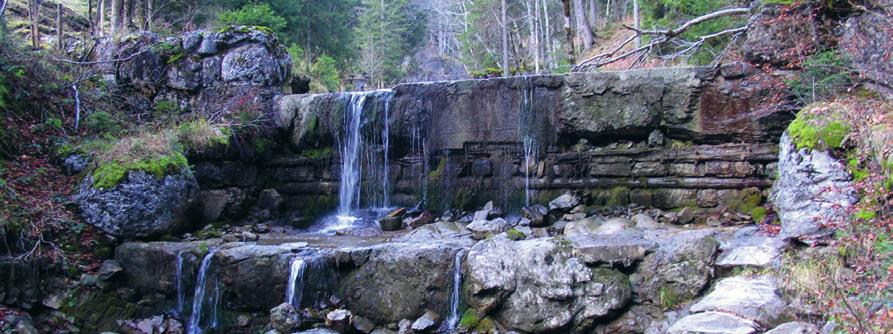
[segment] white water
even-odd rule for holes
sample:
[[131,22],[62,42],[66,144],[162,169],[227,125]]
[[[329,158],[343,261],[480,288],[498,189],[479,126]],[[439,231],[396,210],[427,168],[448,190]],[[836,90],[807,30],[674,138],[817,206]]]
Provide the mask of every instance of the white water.
[[344,115],[344,129],[343,138],[340,144],[341,164],[341,170],[339,190],[339,199],[338,216],[350,216],[353,211],[359,208],[360,192],[360,181],[362,165],[360,159],[360,150],[363,142],[360,130],[361,128],[364,105],[369,93],[365,92],[351,94],[351,98],[347,109]]
[[388,161],[389,147],[389,123],[390,101],[393,96],[393,93],[388,93],[384,99],[384,112],[382,136],[383,153],[382,176],[382,207],[386,208],[390,206],[389,197],[390,188],[389,183],[389,165]]
[[[206,291],[206,282],[211,263],[216,250],[211,250],[203,259],[200,266],[196,283],[192,309],[192,313],[187,325],[187,334],[201,334],[203,330],[200,323],[201,321],[202,309],[204,302]],[[211,304],[215,306],[212,312],[212,316],[211,323],[212,327],[216,327],[217,318],[216,305],[219,300],[219,282],[215,282],[214,293]]]
[[525,192],[525,206],[529,206],[532,197],[531,180],[531,166],[537,163],[539,147],[534,129],[535,122],[532,107],[534,90],[529,82],[521,91],[522,96],[521,109],[519,113],[519,133],[523,146],[525,182],[524,180]]
[[177,312],[182,315],[184,311],[185,301],[185,290],[183,284],[183,275],[184,255],[182,251],[178,251],[176,255],[176,276],[177,302]]
[[299,257],[295,257],[290,262],[289,276],[287,285],[286,298],[286,302],[292,305],[296,308],[300,307],[303,289],[303,280],[306,264],[304,260]]
[[455,256],[453,272],[453,284],[450,299],[450,315],[446,322],[447,326],[447,332],[450,333],[456,330],[459,320],[459,304],[460,300],[461,272],[461,263],[463,252],[459,251]]

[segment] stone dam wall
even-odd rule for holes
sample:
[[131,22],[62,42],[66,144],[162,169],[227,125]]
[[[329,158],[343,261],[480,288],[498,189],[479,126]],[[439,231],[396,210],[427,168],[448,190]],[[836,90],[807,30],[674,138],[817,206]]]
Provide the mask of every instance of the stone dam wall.
[[[710,211],[737,205],[743,197],[769,188],[776,173],[777,141],[794,113],[776,103],[780,94],[769,87],[764,74],[746,65],[736,64],[718,68],[678,68],[404,84],[387,91],[367,93],[362,108],[362,180],[360,194],[364,206],[378,206],[385,186],[391,204],[410,206],[424,199],[430,209],[475,208],[490,200],[511,210],[523,206],[528,188],[530,201],[544,203],[567,190],[591,192],[595,203],[606,205],[633,203],[665,209],[695,207]],[[338,204],[340,161],[339,142],[344,136],[344,119],[358,93],[335,93],[329,94],[280,96],[275,102],[275,121],[289,147],[260,162],[214,161],[197,163],[195,170],[205,199],[212,199],[211,218],[246,206],[240,202],[257,196],[259,189],[276,189],[285,199],[285,207],[308,217],[331,211]],[[382,167],[386,141],[388,156],[387,171]],[[380,182],[386,174],[389,182]]]

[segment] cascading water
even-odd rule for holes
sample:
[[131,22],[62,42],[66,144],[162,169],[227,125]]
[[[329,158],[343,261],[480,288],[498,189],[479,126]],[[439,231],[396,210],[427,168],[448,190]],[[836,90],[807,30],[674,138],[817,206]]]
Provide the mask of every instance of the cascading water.
[[[388,120],[390,109],[390,101],[393,96],[392,90],[380,90],[378,91],[349,93],[349,98],[344,115],[342,131],[336,138],[341,160],[339,190],[339,204],[335,217],[326,222],[317,232],[328,233],[357,226],[359,222],[364,222],[363,214],[359,213],[363,200],[370,205],[385,208],[389,206],[388,156],[389,136]],[[383,103],[383,129],[380,133],[364,131],[364,126],[368,124],[376,124],[378,114],[369,112],[372,108],[380,106],[379,101]],[[383,150],[383,155],[378,149],[379,142]]]
[[347,110],[344,114],[344,132],[342,142],[340,143],[341,165],[341,175],[339,191],[339,199],[338,216],[350,216],[353,211],[359,208],[361,167],[360,155],[360,151],[362,144],[362,135],[360,132],[365,101],[370,94],[366,92],[351,94],[350,100]]
[[529,81],[521,91],[522,95],[521,108],[519,115],[519,133],[523,147],[524,161],[524,170],[525,178],[524,182],[525,192],[525,206],[529,206],[532,197],[531,180],[531,165],[536,164],[538,157],[539,146],[535,131],[533,127],[536,124],[532,109],[534,89]]
[[[205,300],[206,288],[206,284],[211,265],[212,259],[217,250],[211,250],[203,259],[200,266],[196,282],[195,291],[193,299],[192,313],[187,324],[187,334],[200,334],[204,331],[201,326],[202,314],[202,310]],[[212,328],[216,328],[217,324],[217,306],[220,296],[219,282],[214,281],[214,294],[211,299],[210,303],[213,307],[211,321],[209,321]]]
[[382,207],[387,209],[390,205],[390,200],[389,195],[390,191],[389,178],[389,165],[388,161],[389,149],[389,127],[390,107],[390,103],[393,93],[387,93],[384,98],[384,112],[382,136],[383,164],[382,162]]
[[177,299],[177,305],[176,310],[178,314],[182,315],[184,311],[185,301],[185,292],[183,280],[184,253],[181,251],[176,253],[176,274],[175,281],[176,279]]
[[303,281],[306,265],[305,260],[299,257],[294,257],[290,262],[289,276],[287,284],[286,298],[286,302],[292,305],[296,308],[300,307],[303,289]]
[[459,322],[459,310],[461,278],[461,263],[464,253],[460,251],[455,255],[453,273],[453,282],[450,299],[450,315],[446,322],[446,328],[445,332],[450,333],[454,332]]

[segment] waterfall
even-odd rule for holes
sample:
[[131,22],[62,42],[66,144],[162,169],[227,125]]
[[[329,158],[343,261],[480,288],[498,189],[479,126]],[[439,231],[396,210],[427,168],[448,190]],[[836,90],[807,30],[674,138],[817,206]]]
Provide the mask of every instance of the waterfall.
[[305,260],[299,257],[291,258],[286,295],[286,302],[292,305],[296,308],[300,307],[303,289],[304,274],[306,266]]
[[383,152],[382,175],[382,207],[386,208],[390,207],[389,196],[390,187],[389,182],[389,165],[388,161],[389,149],[389,127],[390,101],[394,94],[390,93],[385,95],[384,100],[384,115],[383,119],[382,142]]
[[461,278],[461,261],[464,253],[461,250],[456,253],[454,261],[453,276],[453,281],[450,299],[450,315],[446,322],[446,332],[450,333],[456,330],[459,320],[459,310]]
[[182,315],[184,311],[185,301],[185,290],[183,284],[183,276],[184,254],[183,250],[176,253],[176,277],[177,301],[176,312]]
[[534,95],[534,89],[531,81],[527,79],[527,83],[521,91],[522,98],[519,115],[519,133],[523,147],[524,161],[524,174],[525,200],[524,205],[529,207],[532,196],[531,181],[531,164],[536,164],[538,158],[539,146],[534,126],[539,124],[535,119],[532,108]]
[[[203,330],[200,323],[201,321],[202,309],[204,302],[206,291],[206,283],[212,260],[216,250],[211,250],[203,259],[200,266],[196,282],[195,291],[193,300],[192,313],[187,324],[187,334],[201,334]],[[212,296],[211,305],[213,305],[211,324],[215,329],[217,325],[217,309],[216,305],[219,303],[220,293],[220,289],[219,282],[214,281],[214,295]]]
[[359,93],[352,93],[346,112],[344,114],[344,138],[340,144],[341,164],[341,168],[339,192],[339,201],[338,216],[350,216],[353,211],[359,208],[361,167],[360,152],[362,144],[362,135],[360,131],[362,123],[363,108],[367,97],[370,93],[363,92]]

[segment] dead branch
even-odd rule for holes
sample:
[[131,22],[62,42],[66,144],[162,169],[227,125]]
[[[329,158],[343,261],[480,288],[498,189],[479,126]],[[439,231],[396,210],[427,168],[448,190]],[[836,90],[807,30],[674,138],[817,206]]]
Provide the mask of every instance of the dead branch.
[[[729,16],[745,15],[750,12],[750,8],[731,8],[708,13],[685,22],[673,29],[663,30],[659,29],[651,30],[645,30],[625,25],[623,27],[635,33],[623,41],[620,45],[609,51],[587,59],[574,66],[573,71],[598,68],[624,59],[634,55],[638,55],[637,59],[633,62],[633,66],[642,62],[648,53],[665,43],[669,42],[698,24],[717,18]],[[719,37],[732,34],[741,34],[747,30],[747,26],[733,28],[700,37],[683,50],[674,54],[674,57],[696,50],[708,40]],[[629,43],[644,35],[655,36],[649,43],[618,55]]]

